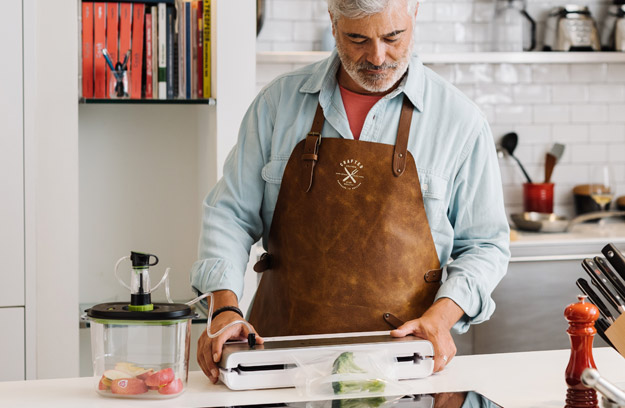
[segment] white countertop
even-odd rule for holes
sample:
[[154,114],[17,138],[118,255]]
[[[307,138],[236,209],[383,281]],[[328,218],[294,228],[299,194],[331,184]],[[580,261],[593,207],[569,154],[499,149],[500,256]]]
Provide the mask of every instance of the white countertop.
[[512,255],[511,262],[534,260],[539,261],[543,259],[556,260],[567,260],[580,259],[600,255],[600,251],[607,243],[613,243],[621,250],[625,249],[625,222],[619,218],[606,219],[605,225],[601,226],[596,223],[585,223],[574,225],[569,232],[559,233],[540,233],[514,230],[511,236],[510,248]]
[[[571,350],[550,351],[464,356],[454,358],[445,370],[428,378],[419,380],[403,381],[414,394],[474,390],[506,408],[555,407],[562,408],[567,391],[564,375]],[[89,377],[83,378],[10,382],[0,383],[0,405],[8,407],[136,407],[140,406],[161,407],[212,407],[234,405],[302,401],[315,399],[298,395],[296,388],[250,391],[231,391],[221,384],[214,385],[200,372],[190,372],[187,391],[175,399],[159,400],[137,400],[108,398],[99,396],[94,389],[93,379]],[[621,387],[625,386],[625,359],[611,348],[598,348],[593,351],[595,362],[602,376]]]

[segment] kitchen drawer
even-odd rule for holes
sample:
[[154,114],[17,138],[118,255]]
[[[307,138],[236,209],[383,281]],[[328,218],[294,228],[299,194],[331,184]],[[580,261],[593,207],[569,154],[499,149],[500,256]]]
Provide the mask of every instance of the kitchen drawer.
[[18,307],[16,308],[0,308],[0,327],[2,327],[0,334],[0,381],[6,381],[25,380],[25,354],[24,321],[24,308]]
[[[580,277],[591,280],[581,267],[581,260],[570,260],[519,261],[510,263],[508,272],[494,291],[492,296],[496,304],[496,310],[489,321],[473,327],[473,350],[475,354],[558,349],[570,348],[569,338],[567,333],[568,323],[564,317],[564,310],[568,305],[577,301],[577,295],[581,293],[574,282]],[[606,346],[597,334],[594,341],[594,346]]]

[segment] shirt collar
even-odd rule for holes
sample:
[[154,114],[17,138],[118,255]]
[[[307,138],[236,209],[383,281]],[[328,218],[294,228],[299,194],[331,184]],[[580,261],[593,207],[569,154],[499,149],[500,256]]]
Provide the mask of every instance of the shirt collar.
[[[336,74],[340,65],[340,61],[336,48],[332,52],[329,57],[319,63],[311,76],[300,89],[300,92],[307,93],[320,93],[319,100],[321,106],[325,108],[337,86]],[[384,97],[390,99],[403,92],[411,102],[419,111],[423,111],[424,99],[425,72],[424,67],[418,56],[413,54],[409,64],[408,73],[402,80],[398,87],[392,92]]]

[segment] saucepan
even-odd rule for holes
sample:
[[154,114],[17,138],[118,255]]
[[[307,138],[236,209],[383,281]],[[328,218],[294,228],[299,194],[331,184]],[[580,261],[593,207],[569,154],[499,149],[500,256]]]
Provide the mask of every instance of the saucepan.
[[518,214],[511,214],[511,218],[518,229],[526,231],[541,232],[567,232],[576,224],[590,220],[625,215],[625,211],[599,211],[581,215],[572,219],[559,215],[551,213],[526,212]]

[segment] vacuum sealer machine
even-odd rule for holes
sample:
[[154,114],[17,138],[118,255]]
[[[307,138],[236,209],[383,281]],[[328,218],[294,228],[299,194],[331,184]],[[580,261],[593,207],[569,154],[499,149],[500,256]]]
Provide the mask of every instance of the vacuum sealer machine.
[[394,357],[395,371],[397,380],[423,378],[432,374],[434,365],[433,357],[434,353],[432,344],[428,341],[412,336],[395,338],[387,331],[371,332],[277,337],[264,339],[264,343],[250,347],[244,342],[234,342],[224,344],[219,370],[219,378],[230,389],[241,390],[294,387],[294,375],[297,369],[297,358],[312,359],[321,352],[334,351],[340,352],[377,351],[383,350]]

